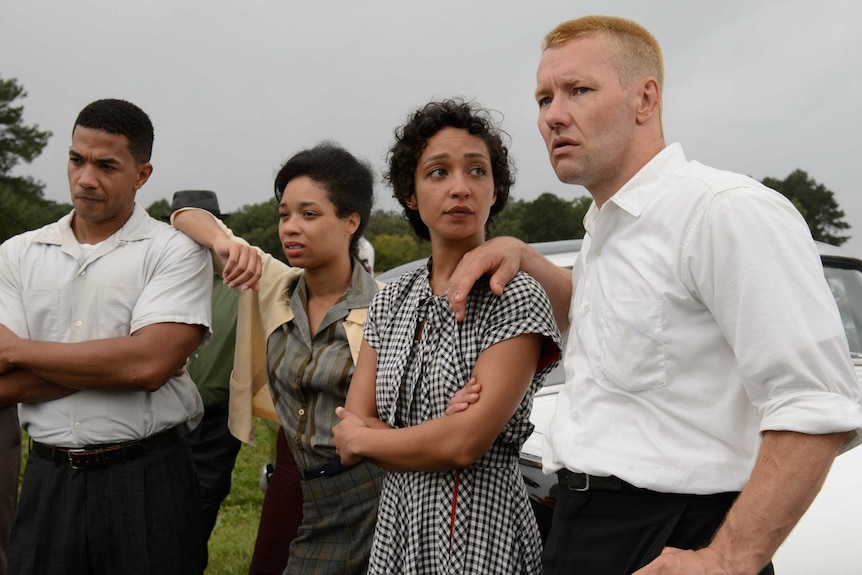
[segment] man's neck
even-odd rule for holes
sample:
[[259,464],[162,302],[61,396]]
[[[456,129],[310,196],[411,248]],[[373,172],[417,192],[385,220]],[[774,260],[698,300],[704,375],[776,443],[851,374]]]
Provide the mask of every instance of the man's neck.
[[105,240],[122,228],[131,216],[122,221],[117,220],[113,220],[106,222],[88,222],[73,214],[71,224],[71,228],[76,239],[79,243],[86,244],[96,244]]
[[613,181],[601,186],[589,186],[588,190],[596,205],[599,209],[608,201],[634,177],[639,172],[666,148],[663,138],[659,137],[647,146],[642,147],[642,151],[631,158],[631,161],[627,162],[627,168],[620,171],[618,177]]

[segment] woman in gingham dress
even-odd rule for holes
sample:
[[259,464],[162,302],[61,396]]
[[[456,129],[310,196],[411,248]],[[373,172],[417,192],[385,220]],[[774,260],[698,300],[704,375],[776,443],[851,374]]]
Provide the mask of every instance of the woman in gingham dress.
[[[505,207],[513,177],[507,150],[487,112],[463,101],[432,102],[414,113],[398,133],[389,157],[388,181],[418,235],[431,241],[432,255],[427,265],[402,276],[375,296],[364,331],[365,338],[346,404],[338,413],[341,421],[334,429],[335,444],[344,465],[365,459],[387,468],[368,573],[390,574],[495,573],[541,573],[541,541],[517,462],[520,448],[533,429],[528,420],[533,396],[559,357],[559,336],[545,292],[530,276],[518,274],[501,297],[491,293],[486,282],[478,282],[470,294],[466,319],[457,323],[444,294],[450,276],[463,254],[484,242],[489,219]],[[445,415],[451,397],[472,378],[482,386],[482,398],[467,411]]]

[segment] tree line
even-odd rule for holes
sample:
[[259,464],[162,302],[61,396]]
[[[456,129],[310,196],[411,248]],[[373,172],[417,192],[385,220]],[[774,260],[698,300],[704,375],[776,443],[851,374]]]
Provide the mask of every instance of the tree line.
[[[72,209],[71,204],[55,202],[44,197],[44,184],[30,176],[11,176],[12,170],[21,163],[29,163],[41,153],[52,134],[39,129],[38,125],[26,125],[23,120],[23,106],[16,102],[27,95],[16,79],[0,79],[0,243],[13,235],[53,222]],[[490,226],[491,236],[514,236],[528,242],[581,238],[585,235],[583,220],[592,198],[585,196],[569,201],[550,193],[543,193],[533,200],[513,200]],[[832,192],[799,168],[783,179],[766,177],[763,183],[788,197],[805,217],[814,239],[835,245],[842,245],[851,237],[843,233],[850,227]],[[430,251],[430,245],[417,239],[406,221],[398,211],[374,210],[365,234],[375,249],[375,271],[379,272],[428,255]],[[274,198],[257,204],[245,205],[232,213],[228,222],[235,233],[280,259],[285,260],[277,234],[277,206]],[[153,217],[167,219],[170,213],[169,199],[159,199],[146,208]]]

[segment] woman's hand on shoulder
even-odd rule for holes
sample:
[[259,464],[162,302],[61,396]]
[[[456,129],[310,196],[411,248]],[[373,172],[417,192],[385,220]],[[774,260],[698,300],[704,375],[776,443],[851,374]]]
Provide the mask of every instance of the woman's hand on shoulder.
[[224,263],[224,268],[222,274],[225,284],[230,287],[244,290],[251,289],[258,291],[262,268],[262,260],[259,250],[246,244],[233,241],[225,236],[217,240],[213,246],[213,250]]

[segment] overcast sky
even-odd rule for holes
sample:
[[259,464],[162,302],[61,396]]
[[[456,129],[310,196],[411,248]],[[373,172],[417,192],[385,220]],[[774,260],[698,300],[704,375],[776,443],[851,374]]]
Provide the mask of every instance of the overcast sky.
[[[0,21],[0,76],[17,78],[26,89],[25,120],[55,133],[41,157],[18,170],[46,182],[46,197],[68,202],[65,166],[72,124],[79,110],[95,98],[120,97],[137,103],[152,117],[156,131],[153,177],[138,195],[143,206],[187,187],[217,190],[225,211],[268,198],[274,173],[287,156],[324,139],[333,139],[372,162],[379,176],[393,130],[411,110],[434,97],[465,96],[501,112],[519,170],[514,196],[530,200],[546,190],[568,199],[585,194],[584,189],[560,184],[553,175],[536,127],[535,73],[541,37],[560,21],[594,12],[634,18],[653,32],[663,46],[666,68],[664,120],[667,142],[681,141],[690,159],[761,178],[768,176],[783,178],[798,167],[833,191],[853,228],[849,247],[862,256],[862,191],[858,187],[862,126],[862,39],[856,23],[862,10],[851,0],[708,2],[643,0],[539,2],[440,0],[424,3],[390,0],[308,2],[248,0],[41,1],[5,0]],[[377,194],[378,206],[394,207],[389,190],[380,185]]]
[[[17,78],[26,89],[25,120],[55,133],[43,155],[17,171],[45,181],[48,199],[69,201],[65,169],[72,124],[79,110],[92,100],[108,97],[126,98],[142,107],[155,123],[154,175],[138,195],[144,207],[183,188],[207,188],[219,192],[223,212],[270,197],[273,175],[286,157],[324,139],[334,139],[373,164],[379,176],[393,130],[410,111],[434,97],[464,96],[501,112],[519,170],[514,196],[529,200],[546,191],[571,200],[586,190],[560,184],[553,174],[536,127],[535,74],[541,37],[560,21],[596,12],[636,19],[654,33],[663,47],[666,69],[664,116],[666,140],[681,141],[689,158],[759,178],[783,178],[799,167],[832,191],[853,227],[847,248],[862,256],[862,190],[859,185],[862,132],[862,38],[858,23],[862,11],[857,0],[591,1],[436,0],[429,2],[378,0],[313,2],[246,0],[74,0],[4,0],[0,18],[0,76]],[[377,188],[378,206],[394,207],[388,188]]]

